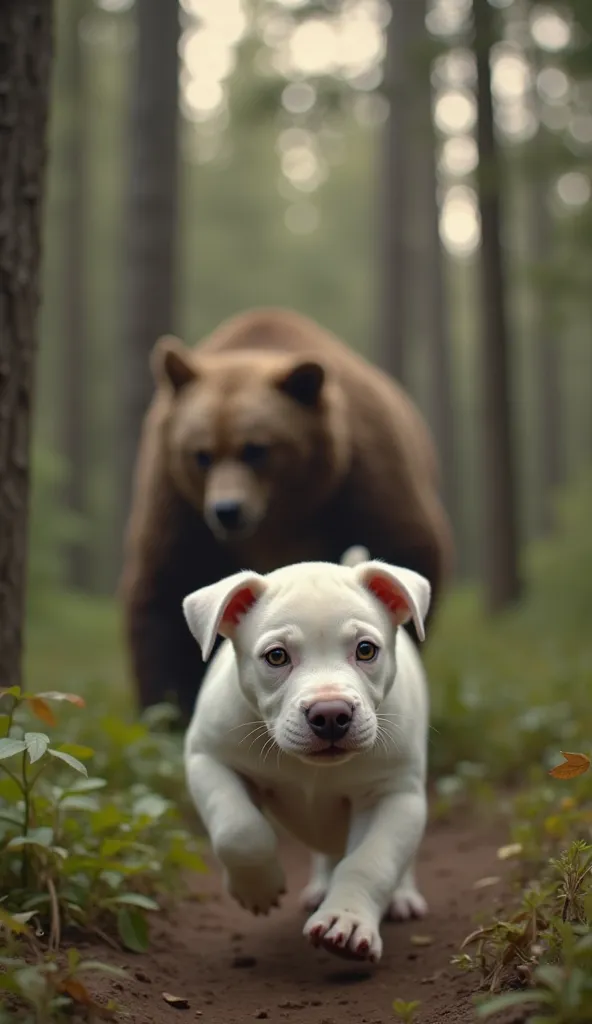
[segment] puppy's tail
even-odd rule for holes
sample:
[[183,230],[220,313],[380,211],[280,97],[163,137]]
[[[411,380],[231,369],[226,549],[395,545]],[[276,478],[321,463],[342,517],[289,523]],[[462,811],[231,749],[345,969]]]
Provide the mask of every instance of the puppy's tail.
[[366,561],[370,561],[370,554],[367,548],[361,545],[354,545],[347,549],[341,558],[341,564],[348,567],[353,568]]

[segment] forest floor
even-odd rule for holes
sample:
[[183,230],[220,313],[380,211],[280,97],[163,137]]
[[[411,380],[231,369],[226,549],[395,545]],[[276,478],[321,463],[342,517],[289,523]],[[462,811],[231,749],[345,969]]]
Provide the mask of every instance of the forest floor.
[[[449,962],[482,915],[490,914],[501,901],[503,884],[479,886],[480,880],[503,874],[497,852],[506,835],[503,824],[475,824],[458,818],[430,825],[424,842],[418,872],[420,886],[430,905],[430,914],[424,921],[384,924],[385,953],[379,967],[369,971],[309,947],[301,935],[304,917],[298,906],[298,892],[307,880],[307,852],[287,842],[281,850],[289,881],[289,892],[281,908],[265,919],[246,914],[223,893],[218,870],[198,876],[195,891],[167,917],[153,924],[150,951],[145,954],[117,954],[90,944],[84,952],[128,969],[129,983],[103,979],[96,994],[115,1000],[128,1024],[162,1024],[179,1019],[199,1019],[205,1024],[241,1024],[252,1019],[303,1024],[389,1024],[394,1021],[393,999],[418,1000],[417,1024],[462,1024],[476,1020],[473,1000],[477,982]],[[164,992],[186,1000],[186,1007],[178,1010],[166,1002]],[[515,1015],[502,1018],[505,1024],[523,1019]]]

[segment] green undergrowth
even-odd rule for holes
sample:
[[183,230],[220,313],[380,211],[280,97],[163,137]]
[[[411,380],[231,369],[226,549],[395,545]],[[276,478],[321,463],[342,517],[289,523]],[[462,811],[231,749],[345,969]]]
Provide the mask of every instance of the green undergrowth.
[[[143,953],[149,946],[149,918],[182,894],[189,873],[205,870],[198,839],[187,830],[180,806],[170,798],[181,777],[179,740],[158,728],[169,709],[156,707],[148,719],[130,723],[113,715],[93,717],[80,695],[58,691],[25,691],[15,687],[0,691],[0,989],[17,1002],[10,1010],[10,1020],[54,1020],[73,1005],[89,1018],[99,1013],[82,977],[111,967],[82,960],[76,949],[77,937],[93,935],[108,945]],[[58,954],[68,947],[68,961]]]

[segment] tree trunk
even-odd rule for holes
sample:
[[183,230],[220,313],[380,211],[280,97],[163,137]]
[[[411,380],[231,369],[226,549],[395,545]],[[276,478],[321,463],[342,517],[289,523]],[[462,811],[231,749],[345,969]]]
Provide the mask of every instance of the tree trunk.
[[0,509],[0,687],[21,683],[29,495],[30,454],[34,369],[37,346],[42,216],[46,159],[46,133],[49,99],[52,40],[52,0],[3,0],[0,9]]
[[[89,462],[87,420],[88,413],[87,374],[88,341],[86,308],[86,198],[85,133],[86,120],[85,101],[85,78],[80,29],[87,6],[85,0],[78,0],[74,7],[66,11],[66,29],[62,57],[64,100],[68,107],[68,119],[64,135],[63,172],[68,185],[68,196],[62,237],[63,251],[63,295],[65,322],[63,354],[62,450],[68,465],[65,499],[69,511],[82,520],[87,509],[88,466]],[[83,539],[72,541],[67,550],[67,580],[72,587],[89,590],[90,585],[89,544]]]
[[487,0],[473,0],[477,71],[477,136],[479,155],[478,187],[482,234],[480,268],[482,283],[481,309],[482,317],[483,487],[485,506],[485,565],[488,603],[491,611],[498,611],[518,597],[521,589],[518,565],[515,480],[512,451],[509,325],[507,319],[504,257],[501,241],[501,164],[495,132],[491,80],[490,51],[495,41],[493,11]]
[[132,476],[142,420],[153,393],[153,383],[149,366],[149,354],[158,336],[172,331],[174,312],[175,247],[177,202],[178,88],[179,11],[176,0],[143,0],[135,5],[137,24],[137,60],[131,112],[131,160],[128,197],[126,271],[127,279],[124,333],[121,356],[122,374],[122,425],[121,436],[120,531],[122,536],[130,505]]
[[410,123],[406,145],[409,151],[409,162],[412,172],[408,199],[406,204],[408,224],[406,235],[409,250],[406,261],[410,266],[416,307],[414,320],[416,337],[426,363],[426,412],[439,452],[445,505],[454,525],[458,527],[452,386],[450,324],[444,277],[444,258],[439,229],[439,209],[437,196],[436,143],[432,111],[431,56],[425,23],[428,6],[426,0],[415,0],[411,4],[402,0],[407,17],[410,72],[407,84],[408,107]]
[[405,343],[409,318],[409,305],[408,270],[405,247],[405,211],[408,192],[407,159],[407,144],[408,123],[406,102],[407,96],[407,61],[408,37],[407,0],[391,0],[391,17],[388,25],[383,90],[390,107],[388,119],[385,126],[381,168],[382,176],[378,194],[378,230],[381,250],[380,269],[378,361],[384,370],[404,384],[406,379]]

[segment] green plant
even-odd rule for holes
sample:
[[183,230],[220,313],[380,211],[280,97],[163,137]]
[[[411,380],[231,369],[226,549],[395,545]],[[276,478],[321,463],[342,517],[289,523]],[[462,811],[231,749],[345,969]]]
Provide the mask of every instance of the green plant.
[[[76,744],[52,744],[47,734],[26,730],[26,717],[32,713],[51,726],[56,722],[50,703],[57,701],[79,706],[85,703],[77,696],[52,692],[31,694],[14,687],[1,693],[5,734],[0,740],[0,770],[6,777],[0,781],[0,890],[7,894],[1,906],[10,913],[24,913],[36,921],[40,932],[49,931],[49,949],[58,949],[65,928],[87,929],[107,937],[115,924],[121,942],[131,950],[140,951],[148,947],[147,913],[157,911],[163,898],[180,889],[185,871],[205,870],[196,839],[187,833],[171,800],[131,776],[121,780],[124,788],[114,790],[103,777],[89,777],[84,761],[93,757],[93,749]],[[74,770],[81,777],[71,778]]]
[[401,999],[394,999],[392,1006],[396,1018],[405,1024],[413,1024],[416,1018],[417,1011],[421,1004],[416,1000],[407,1002]]
[[[86,978],[95,972],[125,979],[127,974],[122,969],[94,960],[83,960],[77,950],[71,948],[62,964],[51,956],[40,956],[23,918],[28,915],[12,916],[3,911],[0,917],[0,926],[13,940],[17,937],[28,944],[28,955],[0,956],[0,992],[4,995],[0,1012],[0,1024],[46,1024],[49,1020],[55,1024],[72,1019],[73,1010],[85,1020],[112,1019],[115,1011],[114,1004],[98,1004],[87,987]],[[19,953],[18,945],[13,952]]]

